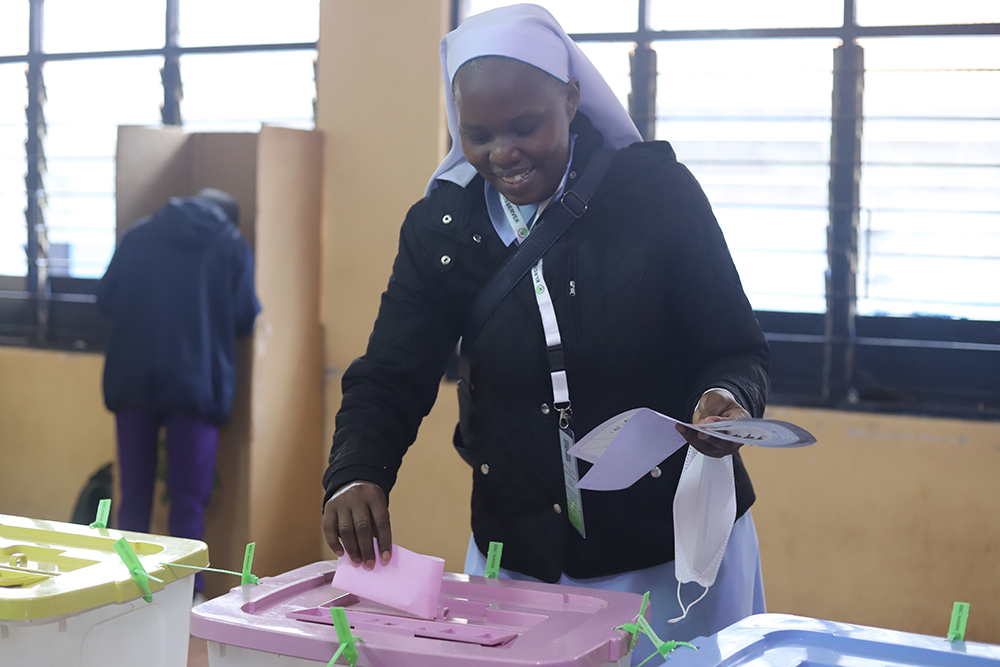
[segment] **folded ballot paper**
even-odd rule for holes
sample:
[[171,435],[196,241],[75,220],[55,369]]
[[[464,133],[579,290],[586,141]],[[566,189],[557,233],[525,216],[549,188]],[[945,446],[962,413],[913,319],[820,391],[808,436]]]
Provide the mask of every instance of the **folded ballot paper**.
[[815,443],[815,438],[802,428],[784,421],[765,419],[729,420],[696,425],[684,423],[647,408],[638,408],[620,414],[603,423],[585,436],[569,450],[570,454],[594,464],[578,483],[577,488],[591,490],[615,490],[627,488],[687,443],[675,427],[678,423],[721,439],[748,445],[781,448],[801,447]]
[[[393,544],[390,562],[383,564],[378,557],[374,569],[370,571],[359,565],[355,565],[346,557],[340,559],[332,584],[333,588],[424,618],[434,618],[437,614],[444,569],[444,559],[419,554]],[[379,553],[376,545],[375,553]]]

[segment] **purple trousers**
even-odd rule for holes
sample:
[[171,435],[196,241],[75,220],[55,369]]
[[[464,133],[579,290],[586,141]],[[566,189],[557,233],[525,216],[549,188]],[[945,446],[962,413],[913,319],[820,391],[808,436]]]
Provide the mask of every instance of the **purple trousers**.
[[[162,413],[143,410],[123,410],[116,412],[117,440],[121,495],[117,525],[119,529],[148,533],[151,519],[160,427],[166,426],[167,472],[167,488],[170,501],[169,530],[171,536],[201,540],[205,533],[204,512],[210,496],[214,474],[218,435],[217,426],[195,415],[175,412]],[[195,591],[204,590],[203,576],[200,571],[195,577]]]

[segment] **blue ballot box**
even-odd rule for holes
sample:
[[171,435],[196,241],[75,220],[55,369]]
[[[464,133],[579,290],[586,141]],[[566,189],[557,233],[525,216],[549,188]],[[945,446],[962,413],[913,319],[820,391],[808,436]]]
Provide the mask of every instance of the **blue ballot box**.
[[[674,667],[824,667],[830,666],[871,667],[881,666],[902,667],[977,667],[1000,666],[1000,646],[964,641],[951,642],[944,638],[780,614],[761,614],[746,618],[710,637],[697,638],[691,642],[698,650],[679,646],[663,660],[655,659],[646,664]],[[942,618],[942,625],[946,626],[947,618]]]

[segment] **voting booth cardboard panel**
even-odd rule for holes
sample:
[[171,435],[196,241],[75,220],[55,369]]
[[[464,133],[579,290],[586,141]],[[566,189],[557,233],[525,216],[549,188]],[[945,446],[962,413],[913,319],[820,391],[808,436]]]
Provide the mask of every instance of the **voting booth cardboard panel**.
[[[252,335],[237,344],[237,388],[232,414],[220,431],[216,478],[206,517],[206,536],[213,567],[239,571],[247,542],[257,541],[253,571],[259,576],[276,575],[320,558],[317,536],[322,491],[317,481],[316,451],[323,441],[323,340],[319,315],[322,134],[315,132],[263,126],[260,133],[186,133],[176,128],[123,127],[119,129],[117,163],[117,228],[119,240],[132,221],[155,212],[171,196],[192,196],[205,186],[230,192],[241,206],[240,230],[254,249],[257,292],[263,308]],[[157,491],[152,532],[166,533],[167,501],[163,486]],[[222,593],[240,582],[227,575],[206,573],[208,596]]]

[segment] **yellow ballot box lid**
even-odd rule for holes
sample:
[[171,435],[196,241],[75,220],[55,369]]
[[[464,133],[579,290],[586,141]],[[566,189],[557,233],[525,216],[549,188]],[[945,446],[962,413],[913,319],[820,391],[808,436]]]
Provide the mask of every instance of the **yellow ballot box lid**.
[[[206,567],[209,562],[207,545],[199,541],[26,518],[0,514],[0,620],[23,621],[74,614],[112,603],[127,602],[147,595],[114,545],[124,537],[148,577],[149,593],[155,593],[175,581],[194,574],[196,568]],[[170,567],[183,564],[190,567]]]

